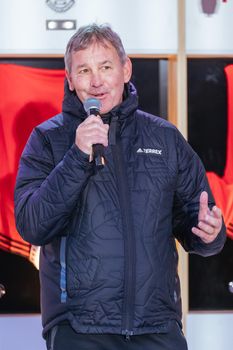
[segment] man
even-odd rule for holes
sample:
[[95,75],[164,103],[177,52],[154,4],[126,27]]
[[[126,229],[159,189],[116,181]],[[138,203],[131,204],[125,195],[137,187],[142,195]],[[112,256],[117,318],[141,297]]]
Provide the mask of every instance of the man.
[[[186,250],[206,256],[217,253],[222,249],[225,239],[225,232],[220,209],[215,206],[205,175],[205,171],[198,157],[173,125],[162,119],[138,110],[136,90],[130,82],[131,72],[131,63],[125,52],[119,37],[109,26],[95,24],[80,28],[68,43],[65,55],[66,77],[65,94],[62,113],[35,128],[25,148],[20,163],[15,192],[15,215],[18,229],[23,238],[33,244],[41,246],[40,269],[43,333],[47,341],[47,348],[55,350],[94,349],[162,349],[188,349],[181,327],[181,306],[179,280],[177,274],[177,256],[175,236]],[[83,106],[90,97],[100,101],[100,116],[87,115]],[[96,167],[95,144],[103,145],[105,164],[100,168]]]

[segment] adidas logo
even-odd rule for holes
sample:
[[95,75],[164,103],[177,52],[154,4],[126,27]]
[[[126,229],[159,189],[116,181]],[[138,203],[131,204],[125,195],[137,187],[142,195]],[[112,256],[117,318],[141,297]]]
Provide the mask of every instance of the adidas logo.
[[143,148],[142,148],[139,148],[136,152],[136,153],[141,154],[149,154],[147,153],[153,154],[162,155],[162,150],[160,149]]

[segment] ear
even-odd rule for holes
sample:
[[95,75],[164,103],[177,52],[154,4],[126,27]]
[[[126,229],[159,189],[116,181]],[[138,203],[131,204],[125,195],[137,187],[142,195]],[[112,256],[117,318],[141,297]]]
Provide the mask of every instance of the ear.
[[66,70],[65,71],[65,72],[68,83],[70,91],[74,91],[75,87],[74,89],[74,86],[72,82],[72,78],[70,73]]
[[123,66],[124,74],[124,83],[128,83],[131,77],[132,73],[132,65],[131,61],[129,57],[128,58],[127,56],[126,61]]

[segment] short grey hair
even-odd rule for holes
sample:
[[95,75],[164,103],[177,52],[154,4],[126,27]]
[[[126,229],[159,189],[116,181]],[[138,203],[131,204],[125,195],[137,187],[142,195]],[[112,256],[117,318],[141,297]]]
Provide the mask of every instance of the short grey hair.
[[80,27],[76,33],[71,37],[67,45],[65,54],[64,58],[66,71],[71,72],[72,54],[74,52],[88,48],[93,42],[101,43],[102,45],[106,46],[107,43],[110,43],[116,50],[122,64],[125,64],[127,56],[121,40],[118,34],[112,30],[109,24],[103,24],[99,25],[95,23]]

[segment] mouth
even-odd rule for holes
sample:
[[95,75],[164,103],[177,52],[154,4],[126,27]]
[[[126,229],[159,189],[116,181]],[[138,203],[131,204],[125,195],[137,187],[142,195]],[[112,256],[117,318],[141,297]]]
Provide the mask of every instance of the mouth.
[[107,93],[94,93],[96,94],[91,94],[91,97],[98,99],[100,99],[100,100],[105,98],[107,95]]

